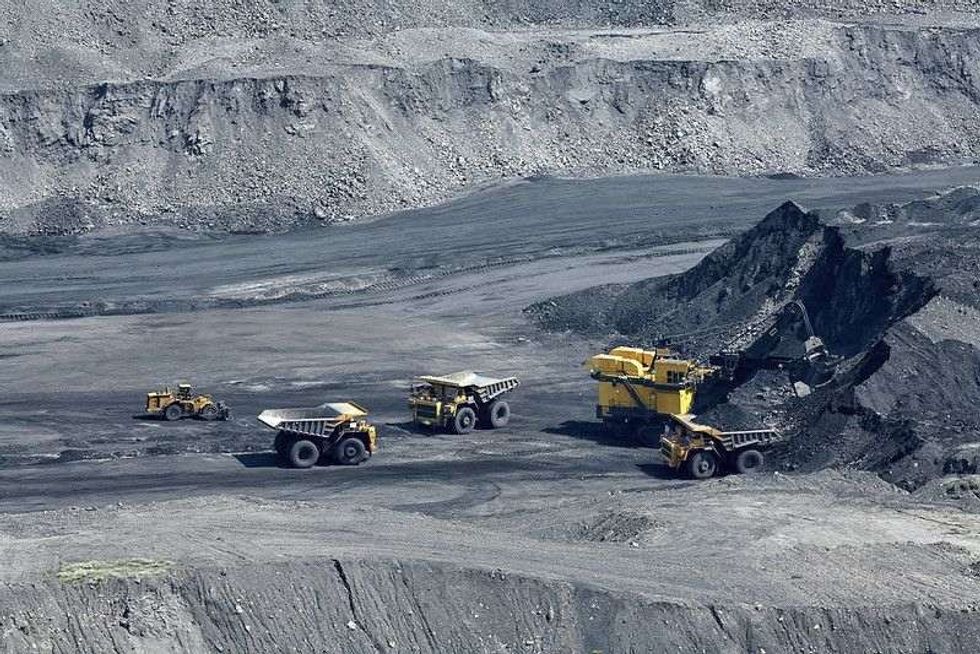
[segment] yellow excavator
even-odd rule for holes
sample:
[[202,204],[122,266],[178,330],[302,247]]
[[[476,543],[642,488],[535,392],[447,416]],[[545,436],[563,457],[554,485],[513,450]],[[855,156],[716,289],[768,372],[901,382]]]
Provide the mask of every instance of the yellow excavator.
[[667,348],[648,350],[630,347],[617,347],[606,353],[591,357],[587,363],[592,378],[599,382],[596,415],[611,431],[631,433],[643,443],[651,446],[658,445],[671,468],[685,471],[694,478],[706,479],[725,469],[741,473],[756,471],[764,462],[763,450],[781,438],[779,432],[773,429],[725,431],[697,423],[692,412],[699,387],[714,380],[720,380],[725,373],[721,366],[705,365],[683,358]]
[[[587,363],[592,377],[599,382],[596,415],[611,430],[632,435],[643,444],[660,448],[670,467],[684,470],[694,478],[708,478],[725,469],[741,473],[753,471],[763,466],[765,449],[781,439],[779,432],[770,428],[738,431],[727,431],[695,422],[696,405],[709,406],[723,398],[731,388],[743,382],[759,369],[779,369],[787,372],[797,396],[802,397],[833,383],[841,358],[831,355],[824,343],[814,332],[808,312],[802,301],[794,300],[767,315],[767,325],[757,331],[746,348],[739,348],[737,342],[711,358],[708,365],[686,358],[665,347],[648,350],[631,347],[617,347],[607,353],[591,357]],[[781,348],[784,333],[792,332],[797,319],[802,319],[804,334],[801,352]]]

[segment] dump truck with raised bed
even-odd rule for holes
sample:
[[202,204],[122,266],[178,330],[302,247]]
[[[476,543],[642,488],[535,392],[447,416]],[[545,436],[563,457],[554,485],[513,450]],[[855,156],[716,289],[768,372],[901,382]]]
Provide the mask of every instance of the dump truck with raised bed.
[[366,420],[368,410],[355,402],[325,403],[316,407],[302,408],[268,409],[258,415],[259,422],[277,431],[274,446],[276,452],[287,464],[297,468],[309,468],[322,459],[342,465],[357,465],[367,460],[378,449],[377,428]]
[[599,382],[596,416],[611,430],[629,434],[647,446],[660,448],[672,469],[682,469],[698,479],[711,477],[723,469],[740,473],[754,471],[764,463],[763,451],[781,438],[779,433],[772,429],[728,432],[696,423],[692,411],[700,387],[725,376],[721,368],[682,358],[668,349],[644,350],[639,348],[617,347],[608,353],[594,356],[588,361],[591,376]]
[[511,413],[509,404],[501,397],[519,386],[519,380],[513,377],[501,378],[490,377],[479,373],[465,371],[439,376],[420,376],[411,386],[409,404],[413,423],[426,427],[447,430],[456,434],[464,434],[471,431],[478,425],[492,429],[503,427],[508,423]]
[[186,383],[179,383],[175,392],[168,387],[161,391],[155,391],[147,393],[146,398],[145,411],[147,415],[162,418],[168,421],[173,421],[189,417],[202,419],[207,421],[226,420],[230,415],[230,407],[206,394],[194,394],[191,385]]

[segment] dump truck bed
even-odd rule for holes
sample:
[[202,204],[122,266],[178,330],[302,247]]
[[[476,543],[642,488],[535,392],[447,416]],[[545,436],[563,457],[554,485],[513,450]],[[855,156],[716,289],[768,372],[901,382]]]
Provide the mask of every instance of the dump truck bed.
[[258,421],[275,430],[309,436],[330,436],[337,426],[345,422],[356,420],[367,415],[367,409],[353,402],[341,402],[339,403],[327,403],[316,407],[302,408],[268,409],[259,414]]
[[778,430],[768,428],[764,429],[731,431],[723,431],[716,428],[694,422],[694,416],[689,414],[680,415],[675,414],[670,417],[690,432],[705,434],[720,442],[726,450],[731,451],[751,445],[765,446],[783,439]]
[[479,397],[480,401],[485,403],[517,387],[520,383],[516,377],[500,378],[489,377],[480,373],[469,371],[462,371],[446,375],[432,376],[422,376],[417,379],[428,384],[441,385],[469,389]]

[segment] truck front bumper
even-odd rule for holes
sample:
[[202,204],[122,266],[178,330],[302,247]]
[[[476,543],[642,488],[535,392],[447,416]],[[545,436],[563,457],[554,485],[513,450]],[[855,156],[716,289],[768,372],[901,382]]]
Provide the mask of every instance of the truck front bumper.
[[442,426],[443,420],[443,408],[441,402],[414,401],[410,406],[412,411],[413,422],[427,427]]

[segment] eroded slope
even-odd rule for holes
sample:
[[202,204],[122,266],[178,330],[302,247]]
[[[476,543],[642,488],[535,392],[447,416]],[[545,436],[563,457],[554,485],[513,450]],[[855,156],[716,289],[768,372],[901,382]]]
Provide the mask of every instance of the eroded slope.
[[[176,10],[170,19],[140,25],[130,38],[126,21],[101,37],[78,37],[78,49],[36,57],[39,38],[41,24],[20,16],[0,56],[6,71],[0,105],[0,231],[21,234],[84,232],[108,225],[170,225],[202,230],[280,229],[307,222],[346,220],[436,202],[479,184],[543,173],[572,175],[664,170],[733,174],[785,171],[803,174],[852,174],[975,160],[980,154],[977,134],[980,48],[974,19],[844,23],[812,18],[697,25],[678,30],[661,27],[659,17],[622,18],[628,30],[570,30],[568,19],[514,32],[415,27],[355,36],[312,36],[301,30],[268,33],[250,26],[248,16],[214,18],[213,32],[173,28],[185,36],[170,44],[157,31],[194,15]],[[592,12],[571,8],[573,15],[598,20]]]

